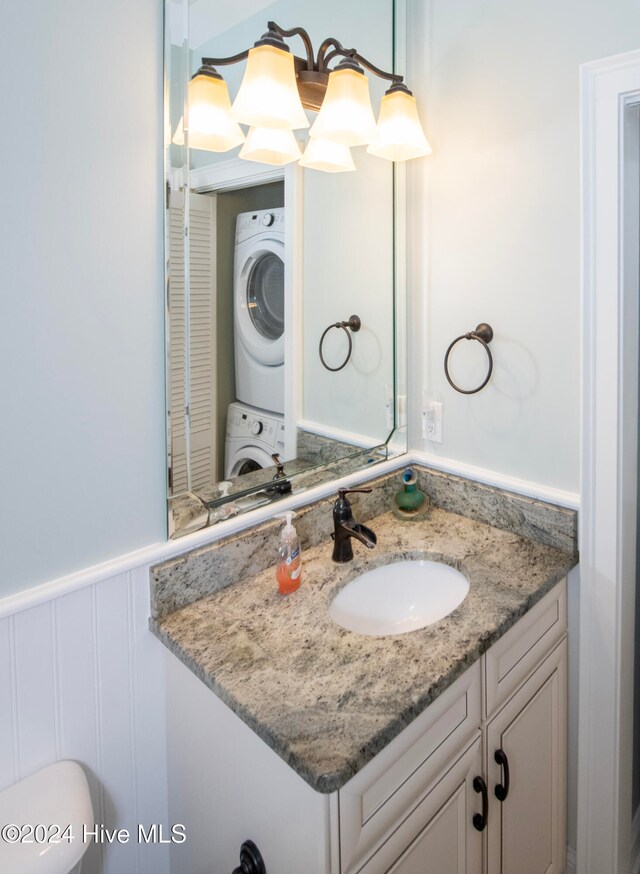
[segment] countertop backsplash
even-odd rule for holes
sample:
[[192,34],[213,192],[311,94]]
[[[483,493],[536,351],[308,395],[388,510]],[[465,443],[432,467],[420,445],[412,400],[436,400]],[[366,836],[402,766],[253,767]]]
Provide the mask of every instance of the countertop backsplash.
[[[276,564],[279,533],[284,521],[274,519],[186,553],[151,568],[151,618],[158,619],[245,578],[252,577]],[[428,495],[432,505],[561,550],[577,557],[577,512],[418,465],[412,465],[418,474],[418,487]],[[392,508],[394,495],[402,488],[400,471],[371,479],[360,486],[373,489],[371,493],[351,494],[354,518],[360,522],[367,522]],[[333,528],[332,511],[335,495],[297,509],[295,523],[304,551],[330,538]],[[274,517],[278,512],[277,501],[273,506]]]

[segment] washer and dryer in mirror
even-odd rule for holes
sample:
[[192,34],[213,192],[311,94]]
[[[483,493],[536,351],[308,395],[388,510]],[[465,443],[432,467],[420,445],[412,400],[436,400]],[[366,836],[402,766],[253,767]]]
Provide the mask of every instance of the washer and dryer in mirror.
[[257,409],[241,403],[234,403],[229,406],[227,421],[227,434],[225,452],[225,475],[228,479],[273,466],[273,453],[282,456],[284,449],[284,422],[282,416]]
[[238,403],[230,404],[227,417],[225,456],[225,477],[231,477],[273,465],[272,454],[284,452],[285,294],[284,269],[284,208],[275,208],[242,213],[237,216],[234,257],[234,335],[236,396]]
[[280,413],[284,413],[284,333],[285,329],[284,270],[284,208],[240,214],[237,219],[234,264],[234,316],[235,338],[236,394],[238,400],[259,408]]

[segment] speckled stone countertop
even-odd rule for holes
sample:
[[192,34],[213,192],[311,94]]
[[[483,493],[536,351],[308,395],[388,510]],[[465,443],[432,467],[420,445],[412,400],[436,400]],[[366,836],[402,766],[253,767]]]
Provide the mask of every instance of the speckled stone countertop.
[[[265,568],[172,611],[156,608],[151,627],[155,634],[214,692],[316,791],[328,793],[339,789],[439,695],[578,562],[575,548],[564,550],[434,506],[425,522],[403,523],[387,512],[369,519],[353,514],[376,532],[379,545],[371,551],[354,542],[354,561],[343,565],[331,562],[332,543],[324,539],[304,551],[302,588],[287,598],[278,596],[274,565]],[[403,635],[374,638],[343,630],[329,618],[328,607],[337,592],[349,581],[370,568],[409,558],[429,558],[445,562],[461,570],[471,582],[468,597],[452,614],[430,627]],[[184,574],[185,566],[175,559],[166,574]],[[576,514],[557,508],[565,522]],[[509,497],[512,516],[514,500],[533,501]],[[264,549],[264,532],[256,541]],[[540,505],[527,512],[543,513]]]

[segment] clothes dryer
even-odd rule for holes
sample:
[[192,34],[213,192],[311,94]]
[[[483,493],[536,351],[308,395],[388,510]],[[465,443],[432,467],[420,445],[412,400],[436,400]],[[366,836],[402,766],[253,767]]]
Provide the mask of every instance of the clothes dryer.
[[283,416],[237,403],[233,403],[228,407],[225,453],[225,478],[227,479],[257,470],[275,466],[271,455],[278,453],[282,458],[284,451],[284,423]]
[[284,208],[241,213],[237,216],[234,261],[234,308],[236,396],[239,401],[265,410],[284,413],[285,286],[284,281]]

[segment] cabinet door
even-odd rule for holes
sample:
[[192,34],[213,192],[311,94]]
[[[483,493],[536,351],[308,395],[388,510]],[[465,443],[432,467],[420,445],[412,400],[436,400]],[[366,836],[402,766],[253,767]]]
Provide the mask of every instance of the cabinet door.
[[481,740],[479,736],[474,743],[448,771],[382,846],[359,870],[363,874],[482,874],[482,860],[483,834],[472,825],[474,814],[482,812],[482,798],[473,789],[473,779],[482,773]]
[[[489,779],[488,874],[561,874],[565,869],[566,834],[566,638],[548,657],[487,726],[486,770]],[[496,796],[496,787],[502,787],[500,794],[508,793],[502,802]],[[506,766],[496,762],[496,751],[500,757],[505,756]]]
[[479,660],[459,678],[339,791],[340,829],[340,853],[342,874],[353,874],[387,840],[460,756],[479,733],[481,706],[481,668]]

